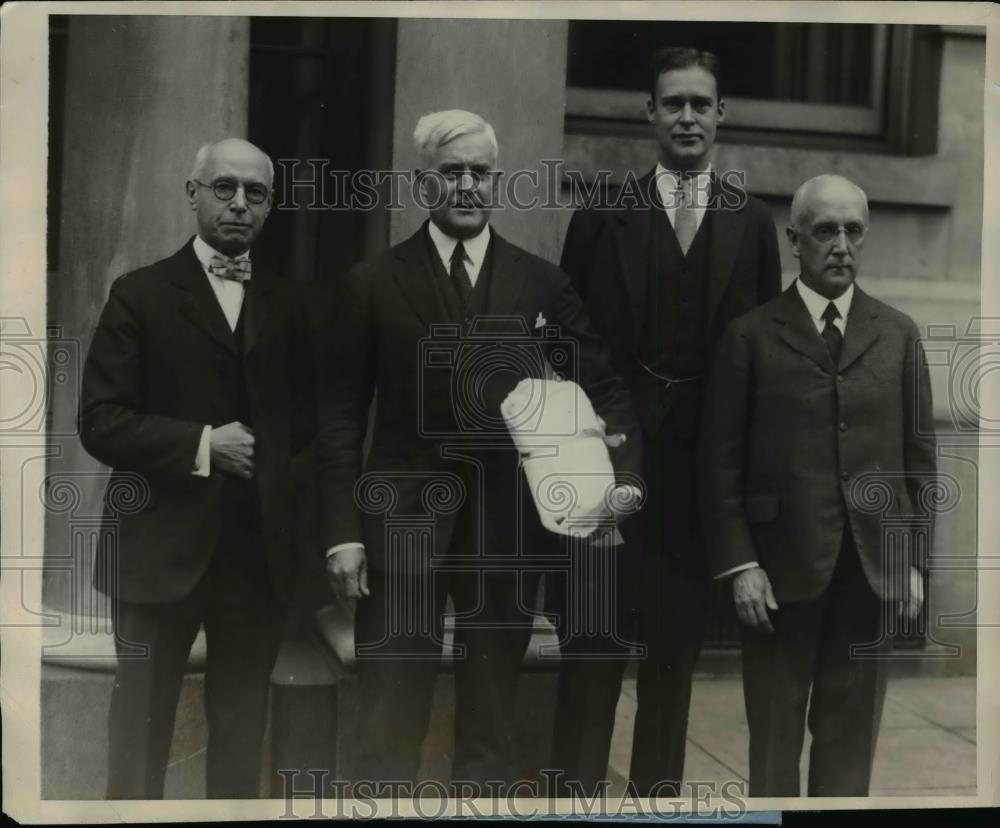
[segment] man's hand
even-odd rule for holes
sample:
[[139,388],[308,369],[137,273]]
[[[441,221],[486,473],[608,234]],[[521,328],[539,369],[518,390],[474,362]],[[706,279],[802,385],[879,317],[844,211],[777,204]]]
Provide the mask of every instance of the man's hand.
[[367,567],[365,550],[361,543],[343,548],[328,556],[326,560],[327,575],[332,591],[337,598],[357,598],[370,595],[367,580]]
[[773,611],[778,609],[767,574],[761,567],[755,567],[739,572],[733,579],[733,591],[735,607],[740,621],[746,625],[773,634],[773,627],[767,613],[768,608]]
[[252,479],[254,475],[254,439],[252,431],[240,422],[235,421],[211,430],[210,439],[210,463],[212,469],[246,479]]
[[605,420],[599,414],[597,417],[602,439],[605,444],[608,448],[617,448],[627,441],[627,435],[620,433],[609,435],[606,432],[607,425]]
[[921,610],[924,599],[924,590],[923,577],[920,571],[915,567],[911,566],[909,574],[909,589],[907,598],[898,602],[898,612],[905,615],[909,620],[914,620],[918,617]]

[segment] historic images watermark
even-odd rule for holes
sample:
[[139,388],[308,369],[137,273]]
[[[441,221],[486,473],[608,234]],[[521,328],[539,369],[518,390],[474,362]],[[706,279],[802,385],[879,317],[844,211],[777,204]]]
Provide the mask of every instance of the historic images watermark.
[[[565,636],[592,635],[618,644],[622,659],[642,649],[617,628],[621,620],[618,553],[611,540],[617,533],[616,522],[641,508],[644,482],[634,475],[601,474],[575,461],[532,482],[525,470],[528,443],[534,458],[559,457],[581,434],[602,441],[605,435],[586,426],[579,396],[554,394],[560,382],[581,374],[578,344],[540,314],[533,321],[520,316],[474,316],[455,324],[432,325],[428,335],[418,340],[417,431],[435,455],[424,469],[401,471],[373,470],[360,477],[353,494],[361,514],[376,517],[382,536],[376,541],[384,550],[385,640],[357,646],[358,659],[418,657],[391,651],[396,635],[420,635],[440,643],[452,659],[466,657],[445,635],[440,602],[435,600],[451,574],[459,570],[477,581],[481,599],[486,593],[486,579],[500,573],[513,574],[517,582],[517,602],[525,620],[504,622],[536,631],[552,630],[534,651],[540,660],[566,658],[554,630]],[[460,509],[468,510],[474,536],[463,557],[443,548],[439,537]],[[512,542],[504,554],[484,554],[484,524],[500,519],[512,526]],[[558,613],[536,603],[539,576],[556,577],[563,596]],[[539,544],[533,511],[568,530],[565,536],[552,535]],[[495,463],[517,465],[518,473],[504,478],[510,488],[498,492]],[[547,378],[549,382],[530,383],[523,394],[508,394],[517,377]],[[475,615],[452,619],[455,627],[491,623]],[[626,483],[639,493],[639,500],[628,501],[622,493]],[[517,430],[522,446],[511,445],[510,428]],[[576,659],[608,654],[603,652],[572,654]]]
[[[282,158],[275,161],[277,185],[274,194],[274,207],[279,210],[316,210],[349,211],[402,210],[412,203],[425,210],[432,210],[444,205],[449,198],[448,180],[474,194],[481,208],[495,210],[561,210],[581,207],[598,210],[614,210],[661,204],[668,209],[677,208],[681,198],[680,191],[669,186],[661,188],[660,175],[654,174],[645,180],[628,170],[619,183],[611,170],[598,170],[592,175],[566,168],[564,159],[541,159],[537,168],[484,172],[466,171],[443,173],[436,170],[345,170],[332,167],[331,160],[326,158],[298,159]],[[741,170],[728,170],[693,179],[688,198],[693,207],[735,211],[743,208],[747,202],[746,173]],[[491,187],[480,187],[485,177],[490,179]]]
[[[47,661],[99,661],[115,655],[98,643],[112,641],[117,602],[92,587],[95,565],[113,594],[118,577],[119,518],[146,510],[150,505],[150,486],[142,474],[125,471],[110,475],[103,469],[66,468],[67,451],[80,436],[77,417],[53,417],[53,405],[56,397],[74,407],[78,406],[84,347],[79,339],[66,336],[59,326],[49,326],[41,336],[21,317],[0,318],[0,378],[4,392],[0,397],[0,436],[4,462],[18,466],[19,497],[17,518],[5,528],[20,535],[20,554],[4,556],[1,563],[6,575],[23,580],[25,573],[42,571],[51,582],[60,581],[63,607],[57,612],[27,600],[22,587],[21,607],[30,621],[20,624],[43,627],[42,656]],[[45,517],[45,554],[30,554],[24,529],[39,510]],[[121,640],[117,658],[146,657],[146,649]],[[96,643],[91,646],[77,646],[81,637]]]
[[[355,491],[362,511],[383,516],[385,549],[411,555],[406,565],[390,555],[386,563],[389,586],[399,581],[387,607],[395,624],[416,624],[427,634],[436,627],[429,593],[421,604],[425,616],[404,619],[404,603],[413,616],[412,585],[406,580],[415,554],[423,555],[421,570],[443,575],[457,563],[435,553],[436,520],[465,506],[481,509],[477,491],[467,486],[465,480],[482,480],[488,472],[474,449],[509,447],[506,426],[489,394],[491,383],[510,375],[561,377],[578,375],[577,345],[543,320],[533,329],[523,317],[477,317],[458,324],[437,326],[420,343],[417,410],[421,437],[438,444],[441,456],[474,467],[468,476],[426,469],[422,475],[421,510],[399,510],[398,480],[384,472],[365,475]],[[920,563],[925,597],[923,610],[912,619],[887,600],[878,640],[857,645],[853,654],[856,658],[937,659],[961,657],[962,645],[942,638],[941,628],[976,627],[974,609],[959,616],[945,612],[933,583],[934,573],[994,568],[989,560],[972,555],[935,555],[932,544],[936,522],[974,501],[976,493],[951,473],[941,472],[932,480],[918,480],[900,470],[881,469],[858,476],[848,494],[858,511],[877,519],[882,531],[882,577],[891,595],[905,594],[911,564]],[[531,615],[547,618],[555,629],[620,641],[622,658],[632,657],[640,647],[616,629],[618,594],[614,553],[585,538],[564,538],[557,552],[531,555],[523,543],[525,514],[521,492],[510,493],[510,519],[518,527],[516,544],[507,557],[478,562],[483,571],[513,570],[556,578],[567,595],[556,616],[550,607],[539,608],[527,592],[520,596],[522,608]],[[917,371],[923,359],[933,368],[947,371],[948,405],[953,428],[939,439],[939,455],[977,438],[978,400],[983,371],[992,370],[994,350],[1000,353],[997,337],[956,332],[955,327],[933,326],[912,363]],[[534,440],[551,443],[552,452],[580,426],[574,410],[557,419],[540,416],[547,402],[542,394],[525,396],[513,418],[530,432],[534,423],[549,429],[531,433]],[[564,510],[577,501],[586,476],[567,474],[543,482],[543,491],[534,492],[536,503]],[[889,639],[920,638],[927,647],[894,649],[883,646]],[[921,423],[915,413],[912,420],[916,433],[937,433],[934,423]],[[539,657],[559,658],[559,646],[540,646]],[[974,320],[969,330],[981,331],[984,320]],[[522,475],[517,476],[517,487],[526,485]],[[440,411],[447,410],[453,416],[441,419]],[[922,408],[911,400],[914,413]],[[442,392],[449,404],[441,405]]]
[[45,433],[50,437],[74,436],[78,433],[75,420],[67,425],[56,424],[48,415],[50,402],[58,385],[74,400],[78,399],[82,362],[81,343],[76,339],[65,336],[61,327],[51,325],[43,335],[31,330],[27,320],[20,317],[0,317],[0,377],[4,392],[0,397],[0,436],[6,441],[22,437],[41,438]]
[[[610,782],[604,780],[593,790],[585,790],[581,784],[564,780],[561,769],[542,768],[535,779],[471,781],[454,780],[446,784],[436,780],[409,781],[369,780],[344,781],[333,778],[327,769],[290,770],[278,768],[285,808],[279,819],[375,818],[413,816],[423,819],[438,819],[446,817],[496,817],[537,818],[553,814],[629,818],[649,817],[661,820],[693,815],[703,819],[738,820],[747,812],[745,782],[741,780],[708,781],[692,780],[684,783],[683,791],[677,791],[674,783],[665,782],[647,798],[640,796],[630,782],[620,796],[610,795]],[[557,789],[566,796],[555,797]]]

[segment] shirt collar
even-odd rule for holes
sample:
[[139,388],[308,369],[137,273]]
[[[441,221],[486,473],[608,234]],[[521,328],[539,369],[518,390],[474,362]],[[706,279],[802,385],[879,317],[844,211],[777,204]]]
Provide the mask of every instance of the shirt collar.
[[[680,186],[680,179],[675,171],[669,170],[658,161],[654,174],[656,179],[657,189],[662,204],[667,205],[673,204],[673,194]],[[712,166],[710,162],[705,169],[696,173],[692,176],[697,190],[706,192],[710,189],[712,180]]]
[[[810,315],[816,323],[820,321],[830,301],[831,301],[806,285],[799,276],[795,282],[799,294],[805,304]],[[846,322],[852,301],[854,290],[853,282],[842,295],[833,301],[842,319]]]
[[[487,223],[476,237],[461,240],[464,247],[466,258],[470,260],[473,268],[478,272],[484,259],[490,238],[490,229]],[[446,269],[450,268],[451,258],[459,240],[452,237],[443,232],[433,221],[429,221],[428,228],[430,237]]]
[[[203,240],[200,236],[196,236],[193,243],[193,249],[195,254],[207,274],[209,271],[211,260],[213,256],[219,256],[223,258],[231,258],[220,252],[215,249]],[[249,251],[247,251],[232,258],[239,260],[249,259]]]

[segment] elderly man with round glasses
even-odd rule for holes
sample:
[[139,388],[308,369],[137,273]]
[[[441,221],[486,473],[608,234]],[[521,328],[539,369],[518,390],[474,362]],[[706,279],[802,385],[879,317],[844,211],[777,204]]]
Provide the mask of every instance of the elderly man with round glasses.
[[115,646],[119,659],[110,705],[107,797],[113,799],[162,798],[176,707],[189,652],[200,626],[204,626],[208,648],[205,681],[205,704],[209,733],[206,760],[208,797],[256,798],[260,747],[265,727],[270,673],[277,653],[293,579],[293,558],[292,413],[297,390],[307,388],[312,363],[291,282],[251,264],[250,252],[271,208],[272,161],[244,139],[229,138],[199,149],[185,190],[198,232],[172,256],[115,279],[89,351],[83,378],[80,414],[81,439],[88,452],[113,469],[109,489],[141,479],[145,507],[131,514],[116,514],[108,497],[106,544],[97,552],[94,585],[114,599]]

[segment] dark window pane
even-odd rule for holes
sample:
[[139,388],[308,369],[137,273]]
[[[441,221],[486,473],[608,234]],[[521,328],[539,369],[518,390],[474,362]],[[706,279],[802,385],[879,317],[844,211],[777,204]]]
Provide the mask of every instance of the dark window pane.
[[650,60],[658,48],[670,45],[688,46],[711,51],[719,57],[723,65],[722,96],[789,101],[869,106],[875,26],[860,24],[790,24],[623,21],[571,21],[570,27],[567,86],[650,91]]

